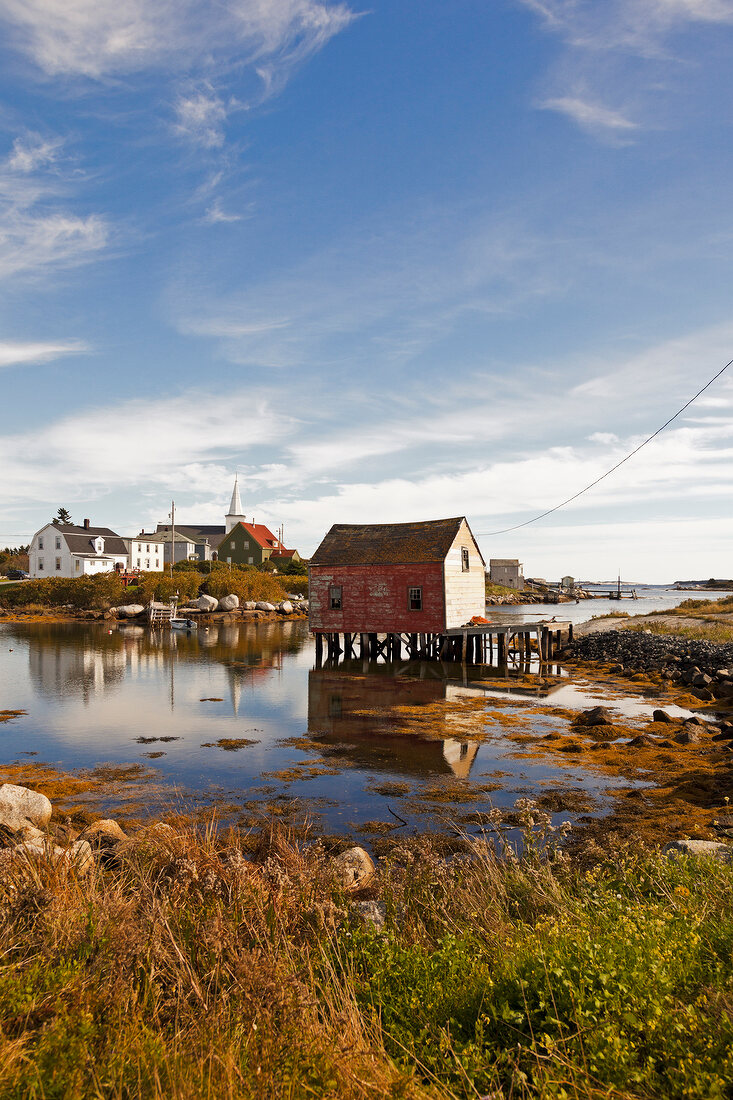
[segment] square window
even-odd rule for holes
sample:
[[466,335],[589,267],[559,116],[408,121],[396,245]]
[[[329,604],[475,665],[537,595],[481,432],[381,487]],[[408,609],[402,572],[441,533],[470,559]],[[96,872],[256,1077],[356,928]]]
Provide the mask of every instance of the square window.
[[470,562],[469,551],[467,547],[461,547],[462,572],[466,572],[470,571]]
[[331,585],[329,589],[330,603],[330,610],[342,610],[342,586]]
[[422,587],[408,587],[408,609],[418,611],[422,610]]

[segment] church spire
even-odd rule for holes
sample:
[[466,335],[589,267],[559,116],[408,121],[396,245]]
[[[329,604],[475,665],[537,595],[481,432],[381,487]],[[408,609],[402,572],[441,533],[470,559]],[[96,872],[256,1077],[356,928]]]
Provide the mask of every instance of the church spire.
[[238,474],[236,474],[229,511],[225,518],[227,532],[239,523],[245,521],[238,486]]

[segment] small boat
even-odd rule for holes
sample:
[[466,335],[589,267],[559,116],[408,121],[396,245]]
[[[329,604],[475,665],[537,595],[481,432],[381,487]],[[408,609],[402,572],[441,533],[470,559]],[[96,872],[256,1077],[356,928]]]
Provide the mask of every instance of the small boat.
[[178,618],[174,617],[170,619],[170,627],[173,629],[184,630],[189,632],[197,629],[197,623],[193,620],[189,618]]

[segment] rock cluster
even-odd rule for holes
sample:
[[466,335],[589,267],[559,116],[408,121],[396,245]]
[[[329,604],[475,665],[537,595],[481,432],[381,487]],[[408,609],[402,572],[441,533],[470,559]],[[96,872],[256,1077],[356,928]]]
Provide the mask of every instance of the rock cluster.
[[679,684],[702,701],[722,700],[733,702],[733,644],[722,645],[704,641],[687,639],[678,636],[621,630],[593,633],[576,639],[566,653],[572,657],[590,661],[607,662],[619,662],[611,671],[628,677],[658,671],[667,681]]

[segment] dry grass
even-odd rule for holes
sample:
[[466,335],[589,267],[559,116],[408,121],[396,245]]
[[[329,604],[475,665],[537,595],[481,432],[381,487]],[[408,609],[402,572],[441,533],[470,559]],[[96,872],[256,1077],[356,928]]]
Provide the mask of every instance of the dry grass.
[[251,863],[242,853],[256,838],[191,828],[143,830],[114,850],[89,878],[80,880],[42,864],[0,875],[0,1096],[9,1098],[295,1100],[413,1100],[556,1097],[725,1097],[731,1085],[731,1025],[724,1010],[731,976],[730,942],[733,871],[624,856],[585,869],[546,855],[548,817],[529,803],[514,812],[528,845],[522,858],[498,859],[490,834],[476,840],[456,835],[462,858],[447,860],[437,839],[413,838],[394,848],[368,889],[386,904],[386,927],[381,936],[359,920],[354,899],[339,888],[322,844],[305,844],[284,830],[271,829],[258,838]]

